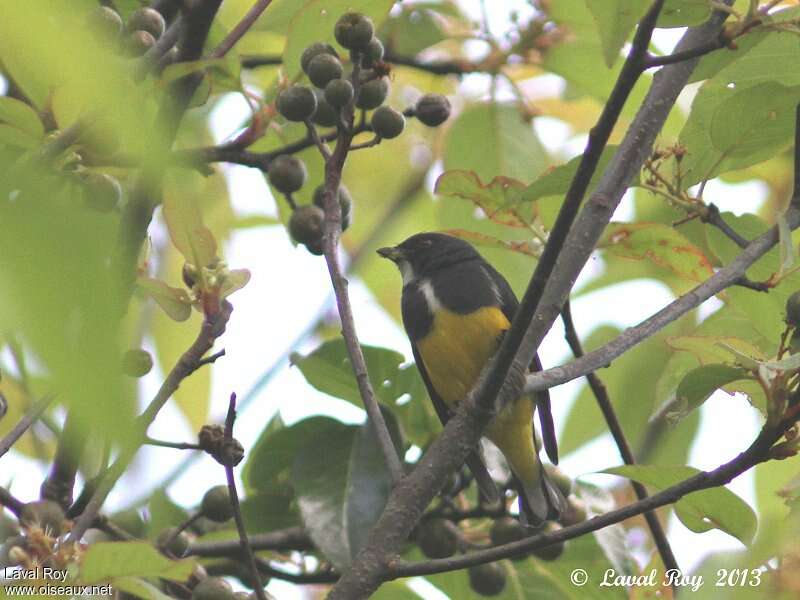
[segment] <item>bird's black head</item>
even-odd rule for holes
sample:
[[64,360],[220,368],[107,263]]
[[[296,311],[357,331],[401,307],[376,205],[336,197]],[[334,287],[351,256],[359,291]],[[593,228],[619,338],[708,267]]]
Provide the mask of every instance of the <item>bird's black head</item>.
[[423,278],[429,276],[438,270],[466,261],[477,260],[481,258],[477,251],[467,242],[453,236],[439,233],[421,233],[410,237],[397,246],[378,249],[378,254],[395,262],[402,273],[405,282],[418,278]]

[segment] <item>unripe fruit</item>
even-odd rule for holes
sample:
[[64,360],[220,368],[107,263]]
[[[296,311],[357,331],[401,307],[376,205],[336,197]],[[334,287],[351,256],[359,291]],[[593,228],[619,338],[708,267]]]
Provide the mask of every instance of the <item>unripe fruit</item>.
[[193,265],[189,263],[184,263],[182,270],[182,279],[185,285],[190,289],[194,287],[197,282],[198,272],[197,268]]
[[445,96],[438,94],[425,94],[417,102],[415,106],[414,113],[418,120],[429,127],[435,127],[441,124],[448,119],[452,108],[449,101]]
[[338,58],[330,54],[322,53],[316,56],[309,62],[307,72],[309,79],[313,85],[319,88],[324,88],[329,81],[341,78],[343,71],[342,65]]
[[794,327],[800,328],[800,290],[790,295],[786,303],[786,322],[790,325]]
[[383,59],[384,53],[384,46],[378,38],[373,37],[364,49],[362,56],[362,66],[366,68],[370,68]]
[[338,54],[332,46],[328,44],[318,42],[310,45],[304,50],[301,56],[301,67],[304,72],[307,73],[308,67],[312,59],[321,54],[328,54],[338,58]]
[[98,173],[88,173],[84,179],[84,184],[83,193],[86,205],[91,209],[100,212],[109,212],[115,209],[121,200],[122,194],[122,188],[118,181],[113,177],[106,174]]
[[364,82],[359,88],[356,100],[356,107],[368,110],[376,108],[384,102],[389,92],[389,87],[388,80],[384,77]]
[[299,159],[291,155],[280,155],[270,162],[267,173],[270,184],[282,193],[287,194],[295,192],[301,188],[306,179],[307,173],[304,163]]
[[163,35],[166,26],[164,18],[157,10],[148,7],[144,7],[136,10],[130,15],[126,24],[126,30],[130,31],[142,30],[150,33],[156,40]]
[[234,510],[227,485],[219,485],[211,488],[204,494],[201,504],[201,511],[204,516],[216,522],[225,522],[234,516]]
[[354,94],[354,89],[350,81],[343,79],[334,79],[327,84],[324,91],[324,99],[332,106],[338,108],[342,108],[352,101]]
[[[531,551],[532,555],[542,560],[549,561],[555,560],[561,556],[565,549],[565,542],[562,541],[540,548],[535,549]],[[546,521],[542,532],[546,534],[562,529],[562,526],[555,522],[551,521]]]
[[493,524],[489,533],[492,544],[496,546],[519,541],[527,536],[525,526],[521,524],[518,520],[509,516],[498,518]]
[[225,580],[219,577],[209,577],[199,582],[192,591],[191,600],[228,600],[233,598],[233,591],[229,583]]
[[320,239],[315,241],[306,243],[304,245],[309,252],[314,255],[318,256],[322,256],[324,253],[324,248],[323,241],[324,240]]
[[436,518],[423,523],[418,532],[418,537],[417,541],[420,549],[427,558],[444,558],[454,555],[458,548],[458,539],[457,534],[453,526],[445,519]]
[[154,37],[148,31],[138,30],[132,32],[125,37],[123,47],[125,54],[131,57],[138,57],[144,54],[155,45],[156,41]]
[[277,108],[281,115],[291,121],[304,121],[310,118],[314,113],[317,107],[316,97],[311,89],[303,86],[292,86],[279,93],[277,100]]
[[337,109],[327,102],[322,91],[315,88],[314,92],[317,99],[317,109],[312,118],[312,122],[323,127],[332,127],[337,124],[339,113]]
[[588,516],[587,508],[585,502],[579,498],[571,497],[567,499],[567,507],[562,513],[559,520],[562,526],[566,527],[580,523],[586,520]]
[[63,509],[56,503],[50,500],[39,500],[25,504],[20,514],[19,519],[22,526],[28,528],[37,526],[53,537],[57,537],[61,534],[65,515]]
[[19,566],[24,563],[19,558],[24,558],[29,548],[29,543],[27,537],[20,535],[7,538],[0,549],[0,566],[7,567]]
[[119,14],[114,10],[106,6],[97,6],[87,15],[86,24],[89,30],[101,39],[106,40],[114,40],[119,36],[123,28],[123,21]]
[[[340,185],[337,196],[339,203],[343,221],[346,216],[349,217],[352,207],[352,199],[349,192],[345,186]],[[324,211],[324,195],[325,185],[320,185],[314,190],[313,197],[313,203]],[[343,230],[344,228],[344,221],[343,223]]]
[[128,351],[123,355],[122,364],[122,369],[124,374],[134,378],[142,377],[151,371],[153,364],[152,356],[146,351],[142,349],[133,349]]
[[572,479],[557,467],[549,464],[544,464],[545,473],[546,473],[552,483],[554,483],[565,497],[571,495],[573,482]]
[[403,115],[394,109],[388,106],[380,106],[374,112],[371,119],[371,125],[374,132],[377,136],[386,139],[392,139],[400,135],[404,129],[405,125],[405,119]]
[[500,594],[505,587],[506,581],[506,574],[504,568],[499,563],[488,563],[474,566],[469,568],[468,572],[470,587],[478,594],[485,596],[495,596]]
[[183,531],[175,535],[177,528],[171,527],[161,532],[156,541],[156,546],[174,556],[181,559],[186,553],[190,544],[190,539],[187,533]]
[[373,37],[374,31],[374,27],[372,21],[367,17],[358,13],[346,13],[339,18],[335,25],[334,34],[337,41],[342,47],[352,50],[360,50],[365,49]]
[[289,222],[288,228],[291,236],[296,242],[308,245],[311,244],[317,244],[322,241],[323,232],[324,212],[318,207],[312,204],[299,206],[294,210]]

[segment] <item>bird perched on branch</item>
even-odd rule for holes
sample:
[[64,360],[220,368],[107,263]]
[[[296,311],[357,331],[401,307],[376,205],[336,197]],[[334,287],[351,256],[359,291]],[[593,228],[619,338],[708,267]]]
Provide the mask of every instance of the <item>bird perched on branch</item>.
[[[399,269],[403,279],[402,316],[405,329],[410,339],[415,360],[440,420],[445,424],[459,402],[465,398],[496,351],[517,310],[518,302],[508,282],[468,243],[456,237],[439,233],[420,233],[409,238],[397,246],[378,249],[378,254],[393,261]],[[565,505],[565,499],[543,470],[537,449],[533,424],[534,411],[538,406],[544,446],[550,460],[557,464],[557,448],[548,392],[544,391],[534,397],[524,396],[503,408],[488,427],[486,435],[502,452],[517,481],[522,515],[532,524],[557,517]],[[476,451],[466,460],[485,496],[497,498],[497,491]],[[542,369],[537,355],[532,369]]]

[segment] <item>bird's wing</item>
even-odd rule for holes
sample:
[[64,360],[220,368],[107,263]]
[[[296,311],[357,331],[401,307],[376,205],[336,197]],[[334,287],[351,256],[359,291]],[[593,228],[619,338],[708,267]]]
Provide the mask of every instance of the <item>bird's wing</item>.
[[[499,493],[495,483],[485,466],[477,449],[468,455],[465,461],[473,475],[484,500],[491,503],[499,501]],[[444,427],[452,414],[450,410],[435,390],[417,348],[416,344],[412,341],[412,351],[418,369],[435,410]]]
[[[546,389],[535,393],[535,397],[539,416],[543,445],[550,461],[554,464],[558,464],[558,448],[549,392],[550,391]],[[501,309],[511,323],[518,309],[519,303],[510,285],[504,277],[487,262],[484,266],[487,274],[491,279],[498,292]],[[532,371],[542,371],[542,365],[537,352],[530,367]]]

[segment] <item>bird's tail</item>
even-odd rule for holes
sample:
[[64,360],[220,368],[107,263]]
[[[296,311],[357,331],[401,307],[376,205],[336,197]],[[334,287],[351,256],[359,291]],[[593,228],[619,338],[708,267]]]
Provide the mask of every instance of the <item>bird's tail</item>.
[[529,481],[524,481],[515,476],[515,481],[518,493],[520,518],[523,524],[535,527],[548,520],[557,520],[567,507],[567,501],[560,489],[550,479],[536,455],[540,468],[538,477]]

